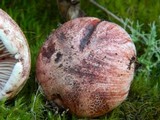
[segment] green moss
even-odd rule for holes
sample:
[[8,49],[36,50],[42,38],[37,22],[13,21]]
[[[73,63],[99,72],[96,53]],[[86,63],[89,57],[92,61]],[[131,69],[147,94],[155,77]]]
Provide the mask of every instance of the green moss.
[[[131,24],[136,31],[129,31],[133,39],[136,46],[137,50],[138,61],[139,67],[136,71],[135,78],[132,84],[130,92],[127,100],[118,107],[103,117],[100,117],[101,120],[137,120],[151,120],[160,119],[160,77],[160,44],[159,46],[160,34],[160,18],[159,14],[160,8],[160,0],[154,0],[150,1],[146,0],[127,0],[129,1],[119,0],[114,1],[112,0],[102,0],[98,2],[108,9],[121,18],[125,19],[127,18],[134,23]],[[46,101],[43,95],[39,92],[38,85],[35,78],[35,71],[36,59],[39,51],[42,45],[47,37],[53,29],[56,29],[61,21],[57,6],[55,0],[46,0],[48,1],[40,0],[2,0],[0,7],[8,13],[19,25],[22,29],[28,41],[30,47],[32,60],[32,67],[29,80],[21,92],[13,100],[5,102],[3,101],[0,102],[0,120],[24,120],[41,119],[56,120],[60,120],[71,119],[75,120],[78,119],[74,116],[66,114],[62,117],[60,113],[57,114],[51,109],[47,107]],[[88,16],[93,16],[118,23],[118,21],[114,20],[112,17],[107,15],[96,7],[87,1],[86,0],[82,0],[82,9],[86,12]],[[137,34],[137,30],[141,35]]]

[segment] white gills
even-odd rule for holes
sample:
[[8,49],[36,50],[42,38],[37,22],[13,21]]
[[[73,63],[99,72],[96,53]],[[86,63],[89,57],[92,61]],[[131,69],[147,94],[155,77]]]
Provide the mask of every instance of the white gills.
[[27,41],[23,33],[19,27],[16,23],[7,13],[0,9],[0,100],[6,98],[4,99],[9,99],[14,97],[14,96],[18,94],[18,93],[23,87],[27,80],[29,76],[30,68],[31,64],[31,60],[29,48]]

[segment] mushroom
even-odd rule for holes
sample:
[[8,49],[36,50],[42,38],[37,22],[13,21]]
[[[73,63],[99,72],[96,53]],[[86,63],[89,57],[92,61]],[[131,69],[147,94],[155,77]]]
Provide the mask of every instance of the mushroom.
[[30,59],[30,53],[28,44],[24,35],[19,27],[9,15],[1,9],[0,10],[0,100],[5,99],[10,99],[16,95],[22,88],[26,82],[26,81],[29,76],[31,60]]
[[57,3],[59,10],[60,13],[63,18],[64,19],[68,21],[68,20],[75,19],[75,18],[84,16],[85,14],[80,8],[80,0],[57,0]]
[[100,19],[92,17],[84,17],[82,18],[77,18],[73,20],[67,22],[61,26],[50,35],[47,40],[42,47],[40,51],[39,55],[37,59],[36,71],[36,75],[39,83],[42,88],[45,95],[49,101],[53,101],[58,105],[63,107],[67,109],[72,113],[80,117],[97,117],[103,115],[112,110],[122,103],[126,98],[128,94],[130,87],[131,81],[133,80],[136,55],[136,50],[133,42],[128,34],[124,29],[117,25],[113,23],[105,21],[101,21]]

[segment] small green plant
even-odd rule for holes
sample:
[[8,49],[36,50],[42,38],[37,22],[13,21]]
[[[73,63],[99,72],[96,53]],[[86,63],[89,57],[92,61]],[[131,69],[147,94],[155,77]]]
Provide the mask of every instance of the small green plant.
[[[138,70],[137,69],[137,74],[145,78],[144,82],[147,82],[153,86],[159,85],[159,76],[158,78],[159,71],[158,73],[159,68],[156,66],[159,66],[160,62],[160,39],[158,39],[157,34],[157,32],[155,22],[154,22],[151,24],[149,24],[150,33],[146,33],[140,29],[143,27],[137,22],[136,30],[137,30],[136,32],[132,30],[132,34],[131,36],[133,39],[137,47],[137,53],[138,57],[137,58],[139,66],[140,66]],[[137,35],[140,33],[141,33],[141,36]],[[154,78],[157,77],[156,79]]]

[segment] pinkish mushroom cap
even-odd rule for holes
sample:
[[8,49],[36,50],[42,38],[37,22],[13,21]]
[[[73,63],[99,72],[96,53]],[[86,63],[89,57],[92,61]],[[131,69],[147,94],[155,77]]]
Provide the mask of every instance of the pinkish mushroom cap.
[[0,100],[5,98],[8,99],[14,97],[22,88],[26,82],[27,79],[29,75],[30,69],[30,53],[29,49],[28,44],[24,35],[19,27],[9,15],[2,10],[0,8]]
[[136,57],[136,50],[134,45],[129,35],[124,29],[117,25],[113,23],[105,21],[102,21],[96,18],[90,17],[85,17],[83,18],[78,18],[70,21],[64,24],[50,35],[47,40],[42,47],[37,60],[37,67],[36,72],[38,81],[40,84],[48,100],[53,101],[59,105],[69,109],[69,111],[78,116],[83,117],[97,117],[103,115],[112,110],[123,102],[126,98],[130,89],[130,85],[134,75],[134,64]]

